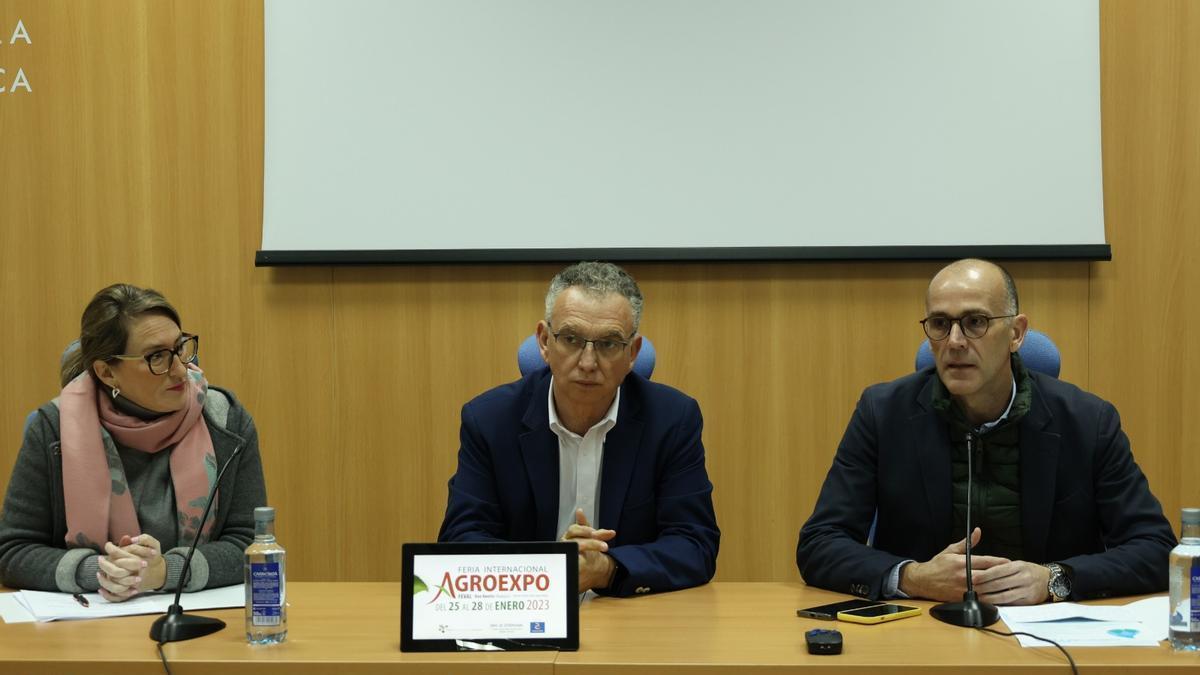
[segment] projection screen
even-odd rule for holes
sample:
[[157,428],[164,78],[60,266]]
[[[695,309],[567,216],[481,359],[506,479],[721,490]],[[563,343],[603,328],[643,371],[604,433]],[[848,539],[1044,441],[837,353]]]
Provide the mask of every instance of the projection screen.
[[735,259],[895,259],[988,255],[993,257],[1109,259],[1103,216],[1099,86],[1099,13],[1097,0],[265,0],[265,144],[263,233],[258,265],[473,261]]

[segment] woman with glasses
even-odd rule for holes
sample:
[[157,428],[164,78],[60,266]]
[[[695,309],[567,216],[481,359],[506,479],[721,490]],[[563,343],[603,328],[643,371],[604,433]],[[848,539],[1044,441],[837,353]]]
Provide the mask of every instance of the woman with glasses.
[[[122,601],[148,591],[196,590],[242,582],[243,552],[254,537],[253,508],[267,504],[254,420],[230,392],[210,386],[196,364],[200,337],[183,331],[179,314],[159,292],[119,283],[97,292],[83,313],[78,348],[63,361],[61,396],[40,408],[28,428],[9,485],[0,522],[0,583],[8,587],[77,593],[97,591],[109,601]],[[201,522],[210,491],[225,464],[209,518]],[[186,579],[180,578],[188,546],[199,541]]]

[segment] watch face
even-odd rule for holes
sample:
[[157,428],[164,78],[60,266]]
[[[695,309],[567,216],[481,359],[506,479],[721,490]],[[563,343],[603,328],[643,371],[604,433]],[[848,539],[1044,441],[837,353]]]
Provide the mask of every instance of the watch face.
[[1060,600],[1067,598],[1070,594],[1070,583],[1064,570],[1059,565],[1050,565],[1049,567],[1051,574],[1049,582],[1049,591],[1055,598]]

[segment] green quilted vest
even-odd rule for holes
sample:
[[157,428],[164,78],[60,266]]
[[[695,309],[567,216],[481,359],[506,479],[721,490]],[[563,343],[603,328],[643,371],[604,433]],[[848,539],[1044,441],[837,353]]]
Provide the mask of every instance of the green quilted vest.
[[966,534],[967,462],[967,434],[972,434],[974,453],[972,459],[974,474],[971,514],[973,525],[982,529],[981,542],[972,552],[981,555],[999,556],[1014,560],[1024,560],[1021,534],[1019,421],[1029,411],[1031,399],[1031,379],[1015,353],[1012,359],[1017,386],[1016,396],[1008,416],[1002,423],[979,435],[938,378],[934,383],[932,402],[934,408],[948,425],[951,440],[953,519],[955,541]]

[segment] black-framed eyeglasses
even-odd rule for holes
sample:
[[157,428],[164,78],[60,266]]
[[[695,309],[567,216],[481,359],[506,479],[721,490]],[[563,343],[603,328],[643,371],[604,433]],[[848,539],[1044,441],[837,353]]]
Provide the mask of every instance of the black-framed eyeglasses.
[[605,359],[617,358],[631,344],[631,340],[624,340],[613,337],[607,337],[590,340],[569,332],[562,331],[557,333],[551,333],[561,351],[572,356],[580,354],[585,350],[588,344],[592,344],[594,353],[600,358]]
[[953,317],[942,315],[932,315],[920,321],[925,332],[929,339],[935,341],[944,340],[950,335],[953,325],[957,323],[964,336],[973,339],[981,338],[986,334],[992,321],[999,319],[1016,317],[1016,314],[992,316],[981,313],[970,313],[957,317]]
[[178,357],[182,364],[186,365],[194,362],[198,356],[199,335],[183,334],[174,349],[160,349],[144,355],[113,355],[109,358],[125,360],[145,360],[152,374],[157,375],[165,375],[171,369],[173,357]]

